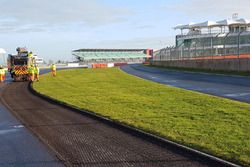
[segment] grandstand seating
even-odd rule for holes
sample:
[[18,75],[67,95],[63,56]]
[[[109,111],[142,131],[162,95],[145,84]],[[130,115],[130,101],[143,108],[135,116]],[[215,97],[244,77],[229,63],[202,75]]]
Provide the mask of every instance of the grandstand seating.
[[119,49],[107,50],[109,49],[104,50],[92,49],[79,49],[81,50],[76,50],[72,52],[73,55],[77,57],[78,60],[86,61],[90,60],[94,60],[119,59],[143,58],[147,58],[148,56],[146,50],[147,49],[131,49],[125,50]]

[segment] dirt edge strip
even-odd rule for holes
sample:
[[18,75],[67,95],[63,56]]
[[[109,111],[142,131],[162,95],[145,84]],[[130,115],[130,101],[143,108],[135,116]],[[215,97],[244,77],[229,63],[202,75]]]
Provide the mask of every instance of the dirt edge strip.
[[118,129],[148,141],[154,144],[156,144],[162,147],[165,147],[170,148],[176,152],[180,153],[183,152],[190,157],[192,157],[197,160],[201,162],[207,162],[207,164],[212,164],[218,166],[223,166],[240,167],[241,165],[236,164],[212,155],[199,151],[194,149],[175,142],[155,135],[149,133],[133,127],[123,124],[102,116],[88,110],[84,110],[52,98],[48,96],[42,94],[36,91],[33,87],[32,83],[29,83],[28,88],[31,93],[36,96],[40,97],[40,98],[49,102],[63,107],[69,109],[82,115],[87,116],[93,119],[97,120],[110,126]]

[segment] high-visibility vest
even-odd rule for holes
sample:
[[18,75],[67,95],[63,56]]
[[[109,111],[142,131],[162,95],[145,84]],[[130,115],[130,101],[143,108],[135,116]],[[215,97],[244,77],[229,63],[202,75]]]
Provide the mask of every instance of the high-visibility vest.
[[56,65],[51,65],[51,70],[55,71],[56,69]]
[[29,58],[33,57],[33,55],[34,54],[30,53],[28,55]]
[[31,67],[28,67],[28,73],[31,73]]
[[35,70],[34,71],[34,67],[29,67],[28,69],[28,73],[33,74],[34,74]]
[[34,72],[35,74],[39,74],[40,72],[39,67],[34,67]]
[[1,75],[5,75],[5,70],[4,69],[0,69],[0,73]]

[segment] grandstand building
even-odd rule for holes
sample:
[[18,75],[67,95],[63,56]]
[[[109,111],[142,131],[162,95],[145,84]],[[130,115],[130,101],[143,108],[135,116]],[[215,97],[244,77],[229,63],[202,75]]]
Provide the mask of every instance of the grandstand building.
[[162,61],[185,60],[206,60],[211,59],[215,60],[224,59],[246,59],[250,58],[250,20],[244,19],[239,19],[236,17],[219,21],[216,22],[212,21],[207,21],[200,23],[192,23],[184,25],[179,25],[173,28],[182,32],[176,36],[175,46],[171,47],[167,47],[154,52],[153,61]]
[[97,63],[124,62],[128,63],[131,62],[135,62],[139,63],[151,58],[153,54],[153,50],[149,49],[78,49],[80,50],[76,50],[72,51],[72,53],[78,61],[86,64],[91,63]]
[[211,21],[207,21],[200,23],[192,23],[184,25],[178,25],[173,29],[180,30],[180,34],[176,35],[175,40],[175,46],[165,48],[155,51],[151,63],[156,66],[175,67],[193,68],[200,69],[218,70],[231,71],[250,71],[250,20],[244,19],[239,19],[235,17],[229,19],[225,19],[217,22]]

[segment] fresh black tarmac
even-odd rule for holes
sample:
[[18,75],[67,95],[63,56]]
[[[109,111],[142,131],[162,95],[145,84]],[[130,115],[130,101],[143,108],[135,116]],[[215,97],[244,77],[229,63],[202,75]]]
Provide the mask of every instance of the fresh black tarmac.
[[[0,167],[27,167],[25,166],[32,167],[52,167],[63,166],[63,165],[56,156],[57,155],[53,152],[45,145],[24,126],[20,121],[16,119],[14,115],[10,113],[0,101]],[[8,75],[5,83],[0,83],[0,95],[2,95],[2,92],[5,88],[6,84],[10,83],[12,78]]]
[[95,119],[88,117],[61,106],[47,102],[29,92],[27,82],[17,82],[8,84],[2,91],[1,96],[1,100],[10,112],[17,116],[24,126],[26,127],[36,135],[50,150],[54,152],[62,163],[67,166],[142,166],[212,166],[206,162],[202,162],[195,157],[190,156],[179,150],[169,149],[156,144],[134,135],[121,130]]

